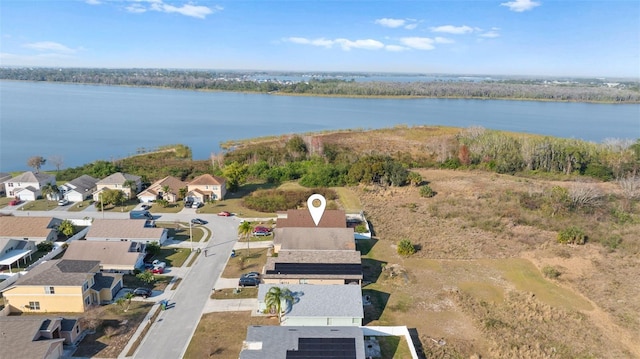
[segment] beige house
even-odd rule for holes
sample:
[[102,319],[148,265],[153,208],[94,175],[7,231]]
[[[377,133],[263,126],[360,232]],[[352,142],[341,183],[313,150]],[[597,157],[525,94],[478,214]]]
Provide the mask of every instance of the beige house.
[[[100,200],[100,193],[107,189],[115,190],[119,190],[125,193],[126,197],[132,198],[140,191],[142,184],[140,176],[117,172],[103,179],[99,180],[96,184],[97,191],[93,193],[93,198],[96,202]],[[130,187],[125,185],[129,181],[133,181],[135,184],[135,191],[132,191]]]
[[188,193],[187,194],[187,198],[204,203],[213,200],[219,200],[224,199],[226,192],[226,179],[208,174],[204,174],[195,178],[187,184]]
[[10,311],[19,313],[84,312],[90,305],[111,302],[123,285],[121,274],[99,273],[99,261],[61,259],[48,261],[41,263],[21,277],[17,281],[2,292]]
[[61,223],[60,219],[48,217],[26,217],[0,216],[0,266],[6,266],[11,267],[18,264],[21,260],[25,263],[37,249],[37,244],[44,241],[48,241],[55,242],[58,235],[57,227]]
[[277,253],[281,250],[314,250],[318,251],[335,250],[346,250],[355,251],[354,229],[350,228],[315,228],[287,227],[283,228],[277,227],[273,230],[274,236],[274,252]]
[[277,257],[268,257],[263,276],[263,282],[269,284],[360,284],[363,277],[360,252],[348,250],[327,250],[323,251],[311,250],[307,251],[301,250],[295,250],[287,251],[281,250]]
[[31,171],[27,171],[15,177],[5,180],[4,183],[6,197],[17,198],[26,201],[32,201],[42,196],[41,189],[48,184],[55,185],[56,181],[55,176],[44,173],[35,173]]
[[134,241],[103,241],[77,240],[69,243],[68,247],[64,253],[63,259],[76,260],[94,260],[100,262],[100,270],[106,272],[130,273],[136,269],[143,267],[145,254],[145,244]]
[[144,244],[156,241],[161,245],[168,239],[168,229],[164,228],[145,227],[145,221],[136,219],[95,219],[92,223],[85,237],[86,241],[97,241],[138,242]]
[[[168,176],[153,183],[146,189],[137,195],[140,202],[151,202],[161,198],[174,203],[181,199],[180,196],[180,189],[187,188],[187,183],[173,176]],[[165,187],[168,187],[169,191],[165,193]]]

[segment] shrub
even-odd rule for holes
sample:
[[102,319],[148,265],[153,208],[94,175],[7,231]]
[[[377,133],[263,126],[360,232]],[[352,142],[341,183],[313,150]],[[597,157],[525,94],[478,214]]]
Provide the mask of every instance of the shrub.
[[404,239],[399,242],[397,249],[398,254],[404,256],[409,256],[415,253],[416,249],[414,245],[408,239]]
[[429,185],[424,185],[422,186],[421,186],[419,191],[421,197],[429,198],[434,197],[436,193],[432,189]]
[[50,241],[44,241],[39,243],[38,242],[37,247],[38,251],[45,252],[50,252],[53,248],[53,243]]
[[160,252],[161,248],[158,242],[156,241],[149,243],[146,246],[146,252],[150,254],[155,256],[156,255]]
[[601,244],[609,250],[609,251],[613,251],[618,248],[618,247],[622,242],[622,238],[618,235],[612,235],[601,241]]
[[366,225],[362,224],[358,224],[354,229],[356,233],[367,233],[368,231]]
[[561,274],[561,272],[554,267],[548,265],[543,267],[542,271],[545,277],[552,279],[554,279],[560,276]]
[[573,226],[562,230],[558,234],[557,239],[559,243],[570,244],[584,244],[587,238],[584,232],[578,227]]

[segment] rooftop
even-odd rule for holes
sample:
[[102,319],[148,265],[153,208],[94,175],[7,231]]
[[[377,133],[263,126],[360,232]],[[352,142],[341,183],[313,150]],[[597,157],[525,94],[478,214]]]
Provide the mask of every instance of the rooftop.
[[[70,242],[68,247],[64,253],[63,259],[80,260],[96,260],[100,262],[102,266],[117,265],[130,266],[134,267],[140,256],[144,254],[142,246],[135,242],[111,241],[94,241],[78,240]],[[140,252],[135,250],[139,247]],[[134,250],[131,251],[133,245]]]
[[350,228],[312,228],[288,227],[286,228],[278,228],[274,229],[274,244],[281,244],[280,251],[285,250],[346,250],[355,251],[354,229]]
[[52,345],[58,345],[62,346],[63,338],[53,339],[41,339],[40,331],[43,326],[48,319],[43,317],[19,316],[2,316],[0,319],[0,345],[2,358],[48,358]]
[[0,216],[0,237],[8,237],[18,239],[34,237],[39,237],[46,238],[51,232],[61,221],[50,217],[33,217],[23,216],[19,217],[11,216]]
[[87,274],[91,273],[99,265],[99,261],[83,260],[70,260],[63,259],[59,260],[54,260],[46,261],[36,266],[15,282],[15,285],[22,285],[75,286],[83,285],[87,278]]
[[[291,291],[294,298],[294,303],[286,314],[287,317],[335,317],[364,318],[363,304],[362,299],[362,291],[359,285],[323,285],[301,284],[294,285],[272,284],[261,284],[258,288],[258,300],[263,301],[270,288],[275,287],[286,288]],[[340,306],[335,304],[340,302]]]
[[159,240],[162,236],[165,230],[162,228],[151,228],[145,227],[145,221],[128,219],[95,219],[92,223],[86,236],[87,239],[132,239],[155,240]]
[[299,210],[289,210],[285,212],[279,212],[275,227],[282,228],[288,227],[325,228],[346,228],[346,213],[342,210],[325,210],[317,226],[316,225],[307,209],[303,209]]

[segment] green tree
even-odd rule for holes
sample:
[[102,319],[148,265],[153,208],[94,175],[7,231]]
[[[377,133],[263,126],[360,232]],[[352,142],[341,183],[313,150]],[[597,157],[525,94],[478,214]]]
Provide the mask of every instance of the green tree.
[[123,183],[123,187],[126,188],[130,189],[129,198],[132,198],[137,194],[138,186],[135,180],[127,180]]
[[101,196],[100,202],[104,204],[105,205],[116,205],[123,202],[125,198],[125,194],[121,190],[109,189],[104,189],[100,194],[100,198]]
[[279,322],[282,322],[283,306],[284,302],[284,311],[286,311],[293,302],[293,295],[289,289],[285,288],[275,287],[271,287],[266,294],[264,299],[267,306],[270,310],[274,311],[278,314]]
[[185,198],[188,191],[187,187],[182,187],[184,188],[180,188],[178,192],[179,192],[179,195],[181,199],[183,199]]
[[163,195],[163,199],[169,200],[169,195],[171,191],[171,190],[170,186],[166,185],[162,186]]
[[415,253],[416,249],[414,245],[407,239],[402,239],[399,243],[397,247],[397,253],[401,255],[402,256],[409,256]]
[[308,152],[308,149],[303,139],[299,136],[294,136],[289,140],[287,141],[285,147],[287,151],[289,158],[293,160],[297,160],[301,158],[305,158]]
[[74,224],[70,221],[66,219],[62,221],[58,227],[58,231],[65,235],[68,238],[74,233],[75,229]]
[[237,162],[233,162],[230,164],[225,166],[222,171],[223,175],[227,180],[226,186],[229,191],[234,192],[238,189],[240,185],[244,184],[247,178],[249,170],[249,166],[246,164],[241,164]]
[[155,277],[153,273],[152,272],[147,270],[148,271],[144,271],[136,275],[136,279],[137,278],[146,283],[149,284],[153,283],[155,281]]
[[421,197],[430,198],[435,196],[435,193],[432,188],[428,185],[424,185],[420,187],[419,192]]
[[127,312],[129,310],[131,303],[132,300],[135,296],[136,295],[132,292],[126,292],[124,296],[120,298],[117,302],[119,305],[123,306],[125,301],[126,301],[127,305],[125,309],[124,308],[124,312]]
[[36,245],[38,251],[45,252],[50,252],[53,248],[53,243],[50,241],[46,240],[46,241],[41,242]]
[[42,187],[41,191],[43,198],[45,198],[49,200],[54,200],[58,199],[53,195],[58,193],[59,191],[56,185],[54,184],[48,183]]
[[161,248],[159,243],[157,242],[159,241],[155,241],[148,243],[146,246],[146,252],[151,255],[154,256],[160,253]]
[[245,238],[247,242],[247,252],[248,250],[247,258],[250,254],[250,237],[253,231],[254,227],[251,223],[252,222],[245,221],[243,222],[242,222],[238,228],[238,233],[241,238]]
[[419,185],[423,182],[423,178],[422,177],[419,173],[413,172],[409,172],[407,176],[407,180],[410,181],[408,182],[414,186],[418,186]]
[[118,167],[111,162],[99,160],[94,162],[90,167],[89,174],[97,178],[103,178],[108,176],[119,171]]
[[36,173],[38,173],[41,167],[46,163],[46,159],[44,157],[40,156],[33,156],[28,159],[27,164],[28,166],[33,168],[34,169]]

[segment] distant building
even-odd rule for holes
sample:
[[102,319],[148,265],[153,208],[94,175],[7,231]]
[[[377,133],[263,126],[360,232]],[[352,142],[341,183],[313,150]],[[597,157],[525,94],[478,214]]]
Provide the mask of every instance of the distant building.
[[188,193],[186,198],[203,203],[212,200],[223,200],[226,194],[226,179],[208,174],[204,174],[195,178],[187,184]]
[[88,175],[83,175],[58,187],[62,194],[64,198],[72,202],[80,202],[85,200],[91,198],[97,187],[98,179],[92,177]]
[[2,358],[58,359],[62,357],[63,353],[63,344],[75,344],[81,332],[81,329],[76,319],[69,319],[58,317],[24,316],[6,316],[0,318],[0,345]]
[[55,185],[56,181],[55,176],[44,173],[35,173],[31,171],[27,171],[15,177],[9,179],[4,182],[4,185],[6,193],[6,197],[17,198],[24,201],[32,201],[42,197],[41,189],[48,184]]
[[128,273],[133,272],[136,268],[140,268],[144,265],[145,251],[145,244],[135,241],[104,241],[82,240],[77,240],[69,243],[68,247],[64,253],[63,259],[80,260],[95,260],[100,262],[100,271],[111,272]]
[[94,219],[85,237],[89,241],[135,241],[145,244],[156,241],[161,245],[168,239],[168,229],[162,228],[146,227],[144,220],[120,219]]
[[[177,202],[180,198],[180,189],[187,188],[187,183],[173,176],[167,176],[153,183],[146,189],[137,195],[140,202],[151,202],[159,199],[163,199],[173,203]],[[165,187],[168,187],[169,191],[165,193]]]
[[[100,201],[100,193],[107,189],[115,190],[119,190],[126,194],[126,198],[133,198],[140,190],[142,186],[141,177],[134,175],[125,173],[117,172],[97,182],[96,185],[97,190],[93,194],[93,198],[96,202]],[[135,184],[133,192],[129,186],[125,186],[126,181],[133,181]]]

